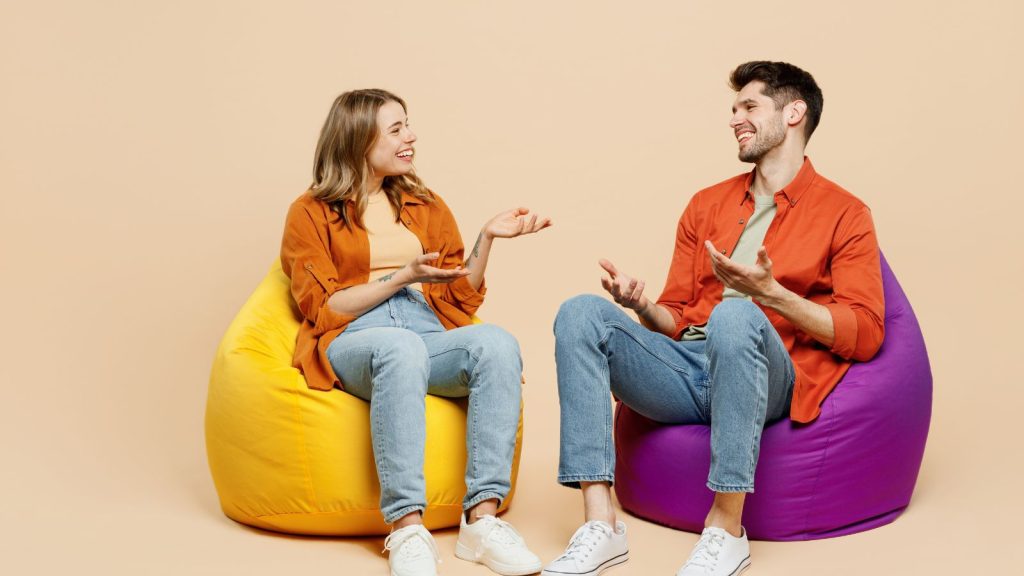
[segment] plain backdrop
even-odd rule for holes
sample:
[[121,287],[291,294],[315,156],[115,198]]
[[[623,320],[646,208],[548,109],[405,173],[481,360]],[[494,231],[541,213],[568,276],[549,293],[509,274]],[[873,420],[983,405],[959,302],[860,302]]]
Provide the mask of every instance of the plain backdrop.
[[[648,282],[648,295],[659,294],[667,270],[676,220],[694,191],[750,169],[736,160],[736,144],[727,124],[733,96],[725,80],[735,65],[753,59],[787,60],[812,72],[825,92],[824,115],[807,151],[819,171],[871,205],[883,250],[917,311],[929,349],[935,381],[933,424],[914,500],[894,524],[855,536],[804,543],[754,543],[752,575],[1003,573],[1021,565],[1017,517],[1021,512],[1021,283],[1024,279],[1020,218],[1024,8],[1013,0],[719,3],[705,2],[138,2],[4,1],[0,8],[0,352],[2,468],[0,475],[0,571],[6,574],[387,574],[381,539],[299,538],[250,530],[222,516],[204,458],[203,411],[211,361],[222,332],[277,256],[286,206],[308,186],[316,137],[333,97],[349,88],[382,87],[405,97],[418,139],[417,173],[451,205],[468,243],[490,215],[521,204],[553,218],[555,226],[535,236],[496,243],[487,276],[490,293],[480,315],[518,335],[525,360],[526,435],[517,496],[507,516],[546,561],[558,555],[582,518],[579,495],[556,484],[558,418],[551,323],[560,302],[578,292],[600,292],[598,258],[605,257]],[[673,574],[698,538],[623,515],[631,530],[632,560],[612,574]],[[453,558],[455,531],[437,533],[446,575],[487,575],[488,570]]]

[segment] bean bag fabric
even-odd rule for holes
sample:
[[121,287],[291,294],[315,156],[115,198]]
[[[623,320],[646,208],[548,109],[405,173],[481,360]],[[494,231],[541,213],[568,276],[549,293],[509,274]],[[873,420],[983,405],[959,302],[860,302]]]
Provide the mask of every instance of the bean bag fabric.
[[[746,499],[743,522],[751,539],[787,541],[817,539],[856,533],[892,522],[908,506],[921,464],[931,415],[932,378],[922,333],[909,303],[883,256],[882,266],[885,300],[885,338],[878,355],[869,362],[855,363],[823,404],[819,419],[803,426],[784,419],[765,428],[755,478],[755,492]],[[705,485],[710,464],[710,428],[702,425],[664,425],[652,422],[620,404],[616,412],[616,494],[623,508],[640,517],[685,531],[700,532],[714,495]]]
[[[289,292],[289,280],[277,262],[232,322],[219,347],[212,370],[208,394],[205,425],[208,462],[224,514],[238,522],[272,531],[316,535],[372,535],[389,533],[379,510],[379,487],[372,454],[368,402],[339,391],[322,392],[308,389],[303,376],[291,364],[300,317]],[[429,529],[458,526],[464,492],[466,399],[454,400],[427,395],[425,473],[428,505],[423,522]],[[507,508],[514,493],[521,447],[522,427],[521,417],[512,471],[512,490],[501,509]]]

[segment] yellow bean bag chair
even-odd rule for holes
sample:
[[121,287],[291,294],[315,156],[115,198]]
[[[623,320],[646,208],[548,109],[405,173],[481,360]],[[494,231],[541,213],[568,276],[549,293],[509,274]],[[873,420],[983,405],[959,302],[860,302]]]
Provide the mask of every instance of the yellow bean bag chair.
[[[309,389],[302,375],[291,364],[300,317],[290,295],[289,282],[278,261],[239,312],[221,342],[214,361],[208,393],[205,426],[208,461],[224,514],[236,521],[267,530],[308,535],[369,535],[389,533],[379,508],[379,487],[372,454],[368,402],[339,391],[323,392]],[[426,437],[425,470],[427,506],[423,520],[428,529],[458,526],[464,493],[466,401],[426,396]],[[511,477],[512,489],[500,510],[507,508],[514,494],[522,441],[522,417],[521,413]]]

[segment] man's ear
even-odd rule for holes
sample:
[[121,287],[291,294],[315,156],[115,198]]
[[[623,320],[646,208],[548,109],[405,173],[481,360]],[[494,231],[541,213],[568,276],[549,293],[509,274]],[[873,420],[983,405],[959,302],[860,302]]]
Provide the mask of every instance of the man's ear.
[[801,100],[795,100],[787,105],[784,114],[785,120],[789,126],[796,126],[804,117],[807,110],[807,105],[805,101]]

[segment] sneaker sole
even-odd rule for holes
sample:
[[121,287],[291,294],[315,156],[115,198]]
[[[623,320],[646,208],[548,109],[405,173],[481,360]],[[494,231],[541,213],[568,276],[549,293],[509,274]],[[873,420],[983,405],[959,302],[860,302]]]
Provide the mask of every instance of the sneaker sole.
[[511,565],[488,559],[477,559],[476,554],[469,548],[457,541],[455,552],[456,557],[463,560],[484,565],[493,571],[504,576],[524,576],[540,572],[543,566],[540,562],[533,565],[519,566]]
[[540,576],[597,576],[607,570],[626,562],[629,558],[628,551],[621,555],[608,560],[604,563],[591,571],[571,573],[572,572],[543,571]]

